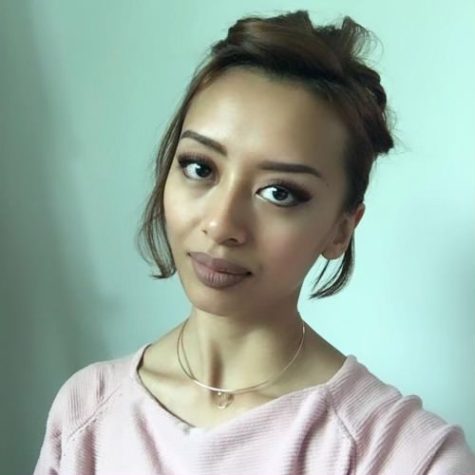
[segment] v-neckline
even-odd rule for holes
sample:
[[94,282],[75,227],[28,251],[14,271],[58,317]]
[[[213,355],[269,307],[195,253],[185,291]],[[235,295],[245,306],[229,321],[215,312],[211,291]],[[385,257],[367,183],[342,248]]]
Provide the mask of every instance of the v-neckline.
[[130,374],[136,387],[145,398],[154,405],[160,417],[181,433],[189,435],[212,435],[226,430],[235,425],[240,425],[244,424],[252,418],[270,412],[281,405],[288,406],[290,402],[295,406],[302,402],[308,395],[313,393],[320,394],[320,397],[325,398],[328,386],[333,384],[343,376],[357,361],[355,356],[351,354],[347,355],[342,365],[328,381],[286,393],[272,400],[265,402],[215,426],[207,427],[198,427],[182,419],[178,416],[167,409],[149,390],[144,384],[138,372],[141,361],[146,350],[152,343],[147,343],[140,348],[136,353],[132,361]]

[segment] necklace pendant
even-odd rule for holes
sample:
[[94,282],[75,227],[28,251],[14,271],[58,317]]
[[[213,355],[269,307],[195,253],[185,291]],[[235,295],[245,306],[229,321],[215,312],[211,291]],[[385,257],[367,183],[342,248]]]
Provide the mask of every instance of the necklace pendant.
[[233,394],[231,393],[219,391],[216,393],[217,403],[217,407],[221,409],[225,409],[227,407],[233,402],[234,398]]

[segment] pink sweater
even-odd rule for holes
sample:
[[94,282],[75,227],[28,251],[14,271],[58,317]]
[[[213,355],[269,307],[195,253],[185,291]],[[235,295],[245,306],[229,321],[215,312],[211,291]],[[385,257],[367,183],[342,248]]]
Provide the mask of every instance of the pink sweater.
[[77,371],[60,388],[49,411],[44,439],[33,475],[301,475],[475,475],[475,457],[467,445],[461,426],[448,424],[438,416],[422,408],[422,399],[414,395],[403,397],[395,387],[383,383],[352,355],[348,355],[343,366],[327,383],[289,393],[255,408],[217,427],[208,430],[191,426],[166,410],[141,383],[136,369],[148,344],[136,352],[121,358],[91,364]]

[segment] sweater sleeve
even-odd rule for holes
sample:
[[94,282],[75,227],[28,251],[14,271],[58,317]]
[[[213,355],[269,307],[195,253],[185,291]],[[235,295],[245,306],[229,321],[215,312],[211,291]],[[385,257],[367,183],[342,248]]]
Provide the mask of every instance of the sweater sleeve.
[[387,400],[376,409],[356,434],[358,453],[357,475],[376,473],[380,475],[392,475],[400,473],[415,475],[475,475],[475,456],[468,446],[463,431],[460,426],[449,424],[435,414],[424,409],[420,397],[414,395],[402,397],[397,394],[395,399]]
[[459,426],[447,425],[445,430],[439,437],[434,445],[433,453],[429,453],[426,461],[423,460],[423,466],[427,465],[427,469],[420,472],[424,475],[475,475],[475,456],[468,446],[463,431]]
[[67,379],[60,388],[55,397],[48,413],[45,434],[33,475],[61,475],[64,453],[69,449],[69,441],[73,436],[89,419],[94,417],[97,411],[104,406],[107,402],[120,387],[127,364],[127,356],[122,359],[111,362],[98,362],[90,364],[78,370]]
[[46,424],[46,428],[39,456],[34,470],[33,475],[59,475],[59,466],[61,455],[61,425],[64,395],[64,385],[56,395],[48,413]]

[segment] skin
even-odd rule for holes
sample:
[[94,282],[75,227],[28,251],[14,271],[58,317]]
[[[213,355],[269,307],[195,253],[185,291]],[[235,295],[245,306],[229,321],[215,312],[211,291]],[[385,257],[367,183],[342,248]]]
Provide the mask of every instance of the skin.
[[[194,375],[205,384],[227,388],[241,388],[261,383],[279,372],[293,356],[300,340],[302,324],[297,307],[303,281],[319,256],[335,260],[345,253],[354,230],[363,216],[365,208],[362,203],[353,214],[339,213],[346,185],[342,156],[347,131],[332,109],[298,83],[272,79],[250,68],[232,68],[194,96],[181,131],[191,129],[224,145],[228,151],[225,156],[191,138],[181,138],[165,185],[164,204],[167,233],[180,280],[192,307],[184,335],[185,350]],[[280,380],[264,390],[236,396],[235,402],[224,411],[216,408],[212,395],[185,378],[176,360],[177,327],[148,348],[139,372],[145,385],[171,411],[191,424],[213,426],[244,411],[289,392],[325,382],[332,377],[344,362],[345,356],[307,325],[303,352]],[[208,288],[196,278],[189,255],[190,251],[206,252],[214,256],[232,260],[248,268],[253,274],[238,285],[222,289]],[[307,164],[319,170],[325,180],[307,174],[258,170],[257,163],[266,160]],[[273,185],[278,178],[294,182],[312,197],[300,205],[292,192],[280,193]],[[211,167],[191,163],[182,170],[177,160],[182,153],[199,155],[211,162]]]

